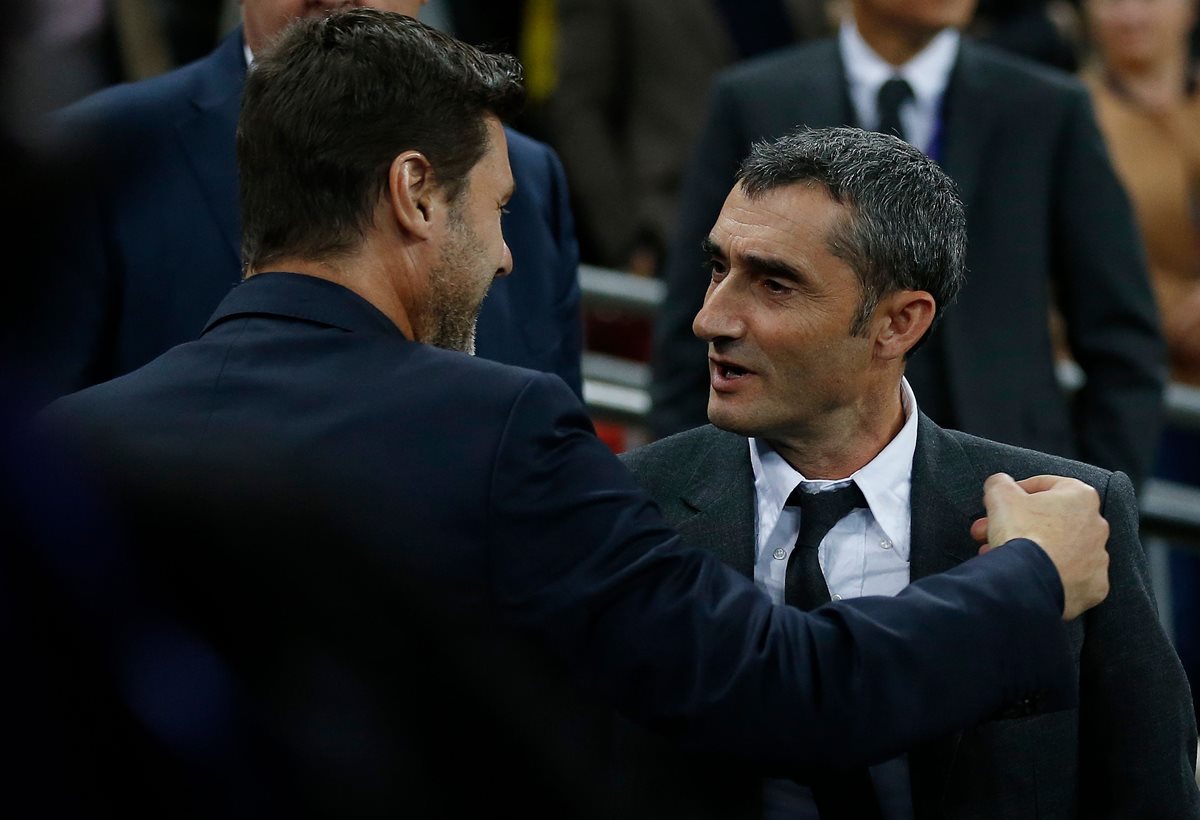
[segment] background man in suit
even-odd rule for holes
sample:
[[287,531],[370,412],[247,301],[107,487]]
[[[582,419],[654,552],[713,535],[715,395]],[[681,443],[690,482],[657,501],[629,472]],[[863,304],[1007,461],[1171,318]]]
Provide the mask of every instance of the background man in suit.
[[[896,594],[911,581],[950,569],[977,553],[970,526],[983,512],[973,489],[985,475],[1001,471],[1021,477],[1050,472],[1075,476],[1097,488],[1112,534],[1109,542],[1113,596],[1069,626],[1081,700],[1077,710],[1030,719],[1024,710],[920,748],[873,770],[860,789],[837,777],[820,781],[815,794],[793,783],[769,782],[765,796],[769,816],[812,816],[814,800],[827,819],[829,804],[874,793],[879,801],[860,816],[909,817],[1200,817],[1195,779],[1196,731],[1184,672],[1158,623],[1138,535],[1135,496],[1126,476],[942,429],[918,411],[915,393],[903,377],[908,354],[923,341],[961,287],[966,239],[962,207],[949,178],[922,153],[891,136],[845,128],[798,132],[753,149],[707,241],[712,280],[694,332],[709,345],[710,389],[708,411],[713,424],[662,440],[630,455],[626,462],[684,537],[711,550],[758,584],[776,602],[809,608],[823,600]],[[814,534],[823,501],[843,493],[854,499]],[[974,684],[958,678],[951,689]]]
[[[73,106],[63,114],[63,125],[98,151],[97,164],[106,170],[93,195],[77,204],[75,235],[62,248],[60,302],[49,326],[39,334],[35,375],[54,396],[134,370],[173,345],[196,338],[215,306],[241,277],[235,131],[247,65],[291,19],[321,15],[348,4],[342,0],[242,0],[244,24],[204,59],[152,80],[108,89]],[[505,218],[505,231],[515,256],[515,275],[494,286],[479,319],[479,354],[505,362],[558,374],[580,395],[582,328],[579,314],[578,255],[564,174],[556,155],[547,147],[509,129],[506,136],[517,189]],[[424,0],[376,0],[365,5],[416,16]]]
[[[717,79],[711,95],[709,113],[684,184],[679,229],[667,271],[668,296],[656,330],[653,386],[655,430],[660,436],[704,423],[704,352],[689,330],[705,293],[699,245],[716,218],[738,165],[753,141],[777,137],[800,125],[819,127],[854,125],[899,134],[939,162],[957,184],[967,212],[969,277],[957,305],[910,363],[908,376],[930,417],[942,426],[1127,472],[1136,484],[1146,475],[1160,427],[1164,352],[1140,246],[1128,204],[1112,172],[1084,90],[1075,80],[961,38],[956,28],[970,20],[974,0],[855,0],[837,38],[797,47],[732,68]],[[1060,307],[1071,351],[1087,380],[1069,404],[1058,386],[1047,316],[1053,302]]]
[[[474,316],[489,284],[513,265],[501,231],[501,213],[514,188],[499,115],[512,111],[522,92],[516,60],[482,53],[406,17],[360,8],[297,23],[248,75],[238,133],[244,254],[250,276],[223,300],[200,339],[177,346],[143,368],[55,403],[50,419],[75,432],[103,468],[146,476],[175,466],[194,474],[211,457],[275,466],[314,491],[290,503],[338,511],[338,522],[380,559],[371,576],[421,590],[486,624],[526,629],[614,704],[686,745],[789,771],[822,765],[859,765],[888,757],[904,746],[972,724],[1017,700],[1038,699],[1049,709],[1071,705],[1074,675],[1064,622],[1105,596],[1107,560],[1096,492],[1076,480],[1055,479],[1049,491],[1029,495],[1009,480],[991,480],[987,536],[1002,547],[890,599],[863,599],[810,615],[773,607],[750,583],[703,551],[684,549],[615,457],[597,440],[575,396],[554,376],[469,357]],[[947,687],[963,676],[977,681],[971,687]]]

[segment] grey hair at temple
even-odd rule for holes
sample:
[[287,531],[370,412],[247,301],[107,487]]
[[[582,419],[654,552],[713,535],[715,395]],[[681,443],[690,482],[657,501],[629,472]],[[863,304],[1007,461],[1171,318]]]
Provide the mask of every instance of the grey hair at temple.
[[859,277],[863,301],[853,321],[851,333],[862,334],[881,297],[900,290],[928,291],[936,301],[935,323],[958,294],[965,277],[966,229],[964,210],[955,185],[939,166],[917,149],[892,136],[850,128],[813,129],[801,128],[775,141],[756,143],[738,171],[737,179],[744,193],[753,199],[781,186],[809,183],[820,184],[834,201],[846,207],[849,215],[827,237],[831,252],[846,261]]

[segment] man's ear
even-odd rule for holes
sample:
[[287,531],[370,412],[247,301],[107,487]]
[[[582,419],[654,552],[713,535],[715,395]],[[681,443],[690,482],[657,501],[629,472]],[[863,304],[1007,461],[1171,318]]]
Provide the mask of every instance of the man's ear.
[[400,229],[418,238],[428,239],[431,235],[438,212],[442,205],[431,162],[419,151],[407,151],[394,158],[389,168],[387,194],[390,211]]
[[883,298],[876,309],[872,325],[874,329],[874,353],[877,358],[885,360],[902,359],[927,332],[932,324],[936,310],[936,302],[933,296],[925,291],[904,290],[895,292]]

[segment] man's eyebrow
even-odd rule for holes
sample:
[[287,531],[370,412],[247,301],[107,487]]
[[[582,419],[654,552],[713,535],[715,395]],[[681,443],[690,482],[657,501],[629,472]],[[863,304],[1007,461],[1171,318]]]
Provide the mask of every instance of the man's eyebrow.
[[723,258],[725,254],[717,242],[710,237],[706,237],[701,243],[701,249],[703,253],[709,256]]
[[783,279],[800,286],[810,287],[812,283],[810,278],[799,269],[779,259],[751,254],[747,254],[743,260],[746,265],[756,271],[777,278]]

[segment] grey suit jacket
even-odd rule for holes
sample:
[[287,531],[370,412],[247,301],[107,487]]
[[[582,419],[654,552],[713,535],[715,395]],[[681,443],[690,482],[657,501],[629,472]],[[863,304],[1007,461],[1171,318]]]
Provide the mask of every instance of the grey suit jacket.
[[[948,570],[978,553],[968,528],[982,514],[982,482],[998,470],[1020,478],[1046,473],[1073,476],[1097,488],[1111,531],[1109,544],[1111,592],[1108,600],[1068,626],[1079,674],[1080,706],[1075,710],[1038,715],[1036,704],[909,752],[912,792],[918,818],[1166,818],[1200,817],[1200,799],[1194,778],[1197,735],[1187,685],[1179,662],[1158,623],[1137,528],[1137,508],[1132,487],[1124,475],[942,429],[922,415],[913,466],[911,580]],[[624,461],[687,542],[715,551],[729,565],[752,578],[755,552],[755,501],[747,438],[705,426],[660,441],[624,456]],[[949,682],[955,688],[973,686],[971,679]]]
[[[960,188],[968,223],[967,282],[956,304],[947,311],[936,342],[916,354],[915,361],[927,356],[954,417],[951,426],[986,438],[1071,457],[1128,473],[1137,483],[1147,473],[1160,426],[1165,354],[1139,239],[1128,202],[1113,173],[1084,88],[1072,78],[964,39],[944,102],[941,164]],[[823,40],[738,65],[718,77],[710,97],[708,117],[685,180],[679,227],[666,271],[668,293],[656,329],[652,423],[660,436],[706,423],[707,369],[703,346],[690,329],[708,284],[699,243],[709,232],[732,185],[736,168],[754,141],[777,137],[799,126],[826,127],[856,124],[836,40]],[[1055,301],[1065,318],[1070,349],[1087,375],[1086,385],[1069,404],[1058,387],[1047,316]]]

